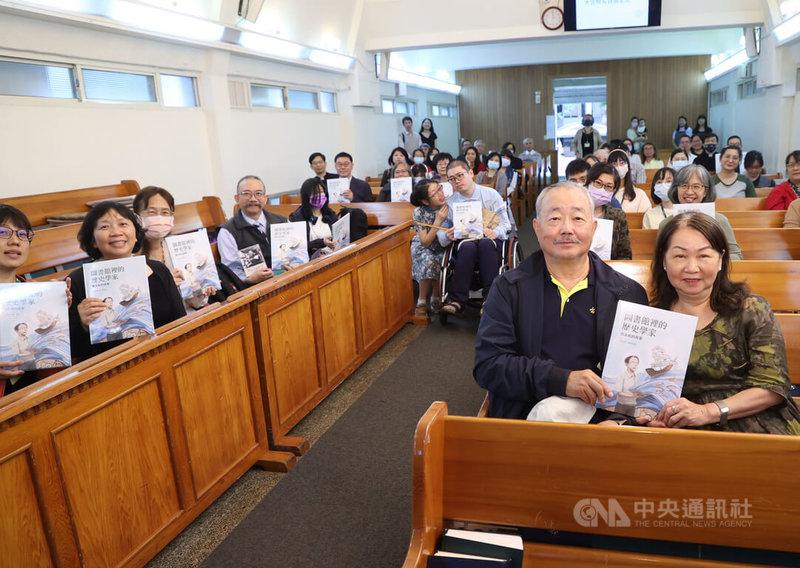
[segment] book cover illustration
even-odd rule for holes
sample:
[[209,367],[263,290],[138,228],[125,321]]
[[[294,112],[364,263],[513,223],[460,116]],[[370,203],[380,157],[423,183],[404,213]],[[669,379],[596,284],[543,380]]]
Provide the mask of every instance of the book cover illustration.
[[211,287],[221,290],[221,285],[205,228],[195,232],[181,235],[167,236],[165,240],[172,266],[180,270],[183,278],[179,288],[183,299],[188,299],[194,296],[204,296],[204,289]]
[[262,253],[260,246],[256,244],[246,248],[238,250],[239,258],[244,272],[247,278],[253,274],[253,273],[267,267],[266,262]]
[[603,369],[602,378],[614,392],[614,396],[603,402],[598,401],[597,407],[636,417],[645,415],[650,419],[654,418],[666,402],[680,397],[693,343],[697,321],[696,317],[624,301],[619,301]]
[[309,261],[306,227],[306,221],[278,223],[270,224],[272,270],[288,270],[296,268]]
[[86,293],[86,297],[100,298],[106,303],[107,307],[98,318],[89,324],[90,342],[94,344],[153,334],[154,329],[146,263],[143,255],[129,258],[88,263],[83,265]]
[[66,282],[35,283],[18,283],[0,284],[0,361],[24,361],[21,365],[6,369],[27,371],[39,369],[65,367],[71,365],[71,358],[66,286]]
[[601,260],[611,260],[611,255],[614,220],[606,219],[596,219],[597,225],[590,249],[598,255]]
[[445,198],[448,198],[452,196],[454,191],[451,183],[443,181],[438,183],[439,184],[443,192]]
[[410,197],[412,189],[412,178],[394,178],[390,180],[391,192],[391,202],[410,202]]
[[330,203],[334,204],[337,203],[350,203],[350,200],[343,195],[343,192],[349,190],[349,186],[350,178],[335,178],[327,180],[327,186]]
[[332,239],[335,243],[334,250],[337,250],[350,244],[350,219],[349,213],[341,218],[332,225]]
[[483,237],[483,220],[482,205],[480,201],[466,201],[452,204],[453,213],[454,235],[456,240],[468,238],[478,239]]
[[698,203],[689,203],[681,204],[679,203],[673,204],[673,215],[690,212],[701,212],[715,219],[715,202],[700,202]]

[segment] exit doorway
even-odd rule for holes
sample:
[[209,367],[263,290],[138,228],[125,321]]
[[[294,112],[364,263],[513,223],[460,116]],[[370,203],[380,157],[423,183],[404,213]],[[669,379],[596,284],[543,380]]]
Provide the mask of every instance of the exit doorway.
[[553,79],[553,93],[556,139],[556,150],[558,154],[558,172],[559,178],[564,178],[566,165],[575,158],[571,145],[573,139],[577,131],[583,128],[582,117],[586,114],[592,114],[594,119],[594,127],[606,142],[607,132],[606,76],[596,77],[577,77]]

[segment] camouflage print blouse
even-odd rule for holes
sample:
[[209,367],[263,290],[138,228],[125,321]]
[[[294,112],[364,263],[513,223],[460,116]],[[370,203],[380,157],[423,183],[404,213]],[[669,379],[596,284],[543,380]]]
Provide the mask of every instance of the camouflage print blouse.
[[724,399],[748,388],[759,387],[778,393],[783,399],[780,403],[751,416],[730,420],[724,429],[715,424],[701,427],[705,429],[741,432],[787,434],[800,435],[800,411],[789,394],[791,386],[783,336],[768,302],[760,296],[752,295],[746,299],[740,313],[727,317],[717,316],[704,328],[696,331],[682,395],[698,405]]

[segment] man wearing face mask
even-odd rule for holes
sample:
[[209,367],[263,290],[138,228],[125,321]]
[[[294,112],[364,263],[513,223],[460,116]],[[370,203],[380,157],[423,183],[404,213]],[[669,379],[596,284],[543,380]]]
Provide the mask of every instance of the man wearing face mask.
[[717,136],[712,133],[707,136],[704,141],[703,148],[704,152],[695,158],[693,163],[704,167],[709,172],[717,172],[720,170],[719,165],[719,155],[716,153],[718,142]]
[[573,139],[571,146],[576,157],[584,158],[593,154],[602,144],[602,138],[599,132],[593,128],[594,120],[592,114],[586,114],[583,119],[583,128],[577,131]]

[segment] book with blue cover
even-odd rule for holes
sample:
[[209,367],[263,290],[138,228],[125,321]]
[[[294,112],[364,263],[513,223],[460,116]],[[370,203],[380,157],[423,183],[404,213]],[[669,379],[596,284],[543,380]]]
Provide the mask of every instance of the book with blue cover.
[[181,271],[183,279],[179,287],[182,297],[185,300],[195,297],[203,297],[205,289],[210,287],[222,289],[205,227],[198,231],[181,235],[167,236],[165,240],[170,259],[173,267]]

